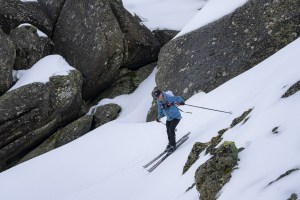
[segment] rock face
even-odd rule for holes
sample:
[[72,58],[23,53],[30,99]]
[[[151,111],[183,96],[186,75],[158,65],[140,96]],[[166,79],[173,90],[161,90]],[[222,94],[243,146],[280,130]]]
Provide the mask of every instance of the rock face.
[[119,26],[118,22],[111,9],[110,1],[99,0],[95,1],[87,0],[80,0],[76,1],[70,0],[66,0],[57,23],[54,34],[55,51],[64,57],[68,62],[82,73],[84,79],[83,88],[83,95],[85,98],[92,97],[99,93],[105,88],[109,86],[118,69],[121,65],[123,57],[123,44],[122,31]]
[[87,115],[80,118],[57,131],[40,145],[24,157],[19,163],[21,163],[38,156],[64,145],[82,136],[88,132],[90,131],[93,118],[94,117],[90,116]]
[[300,31],[300,17],[299,0],[280,0],[276,1],[270,0],[250,0],[246,4],[230,14],[218,20],[199,29],[171,41],[163,47],[159,55],[158,70],[156,81],[159,88],[171,90],[185,98],[189,97],[195,93],[200,91],[209,92],[230,79],[240,74],[254,66],[299,37]]
[[156,35],[155,36],[158,40],[162,46],[163,46],[176,36],[179,32],[180,31],[168,30],[156,30],[152,32]]
[[221,189],[230,179],[232,170],[236,166],[238,157],[238,150],[233,142],[224,142],[217,150],[215,155],[196,170],[195,177],[197,190],[200,192],[200,200],[213,200],[217,199],[216,195]]
[[0,95],[1,95],[7,91],[12,85],[13,78],[12,77],[13,64],[14,62],[16,53],[15,50],[14,46],[12,42],[9,38],[0,28]]
[[53,24],[51,20],[48,16],[47,14],[40,6],[37,2],[23,2],[19,0],[0,0],[0,26],[6,34],[10,34],[10,31],[15,28],[19,25],[23,23],[29,23],[35,26],[40,30],[44,32],[49,36],[51,36],[53,27]]
[[79,1],[66,0],[59,17],[54,33],[55,51],[63,56],[68,62],[82,73],[84,78],[83,91],[83,95],[85,99],[93,98],[100,94],[103,90],[111,85],[114,79],[118,75],[118,70],[121,66],[133,69],[146,65],[157,59],[157,56],[160,49],[160,44],[151,32],[145,27],[139,24],[138,20],[131,15],[128,11],[126,11],[119,0],[99,0],[95,1],[87,0],[77,0]]
[[53,22],[56,22],[60,14],[60,12],[65,2],[65,0],[37,0],[40,5],[45,9],[48,15],[49,15]]
[[0,97],[0,108],[1,112],[0,121],[0,171],[12,166],[25,155],[48,137],[59,127],[76,119],[81,105],[81,85],[82,81],[81,74],[77,71],[73,70],[67,76],[55,76],[51,77],[49,82],[45,84],[41,83],[34,83],[26,85],[6,93]]
[[51,54],[52,52],[53,47],[53,43],[50,38],[44,37],[39,37],[37,33],[37,29],[35,27],[31,26],[23,26],[21,27],[11,31],[10,37],[14,44],[16,49],[16,59],[14,65],[14,69],[17,70],[24,69],[28,69],[32,67],[35,63],[44,57]]
[[103,125],[117,118],[118,114],[121,112],[121,108],[119,105],[115,104],[108,104],[106,105],[97,107],[97,109],[95,113],[94,114],[93,125],[93,129]]
[[152,32],[147,28],[141,24],[139,20],[138,20],[127,11],[119,1],[112,1],[112,9],[118,21],[124,35],[124,56],[122,64],[123,67],[127,67],[130,69],[136,69],[157,60],[161,45]]

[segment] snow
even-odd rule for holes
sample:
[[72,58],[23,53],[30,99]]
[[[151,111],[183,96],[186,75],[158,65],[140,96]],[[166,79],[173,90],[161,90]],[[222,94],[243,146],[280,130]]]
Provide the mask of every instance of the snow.
[[20,24],[18,27],[18,28],[24,26],[31,26],[36,28],[37,29],[37,33],[39,37],[48,37],[45,33],[41,31],[34,26],[28,23],[22,23],[24,24]]
[[176,36],[175,38],[176,38],[190,32],[200,28],[208,24],[221,18],[226,15],[231,13],[236,9],[241,6],[245,4],[248,0],[231,0],[229,4],[227,1],[221,0],[209,0],[207,4],[198,12],[196,16],[189,21]]
[[[148,173],[142,166],[162,151],[167,143],[167,139],[164,125],[154,122],[145,123],[145,117],[152,100],[150,94],[155,85],[154,81],[156,70],[147,78],[133,94],[121,96],[111,100],[107,99],[98,104],[103,104],[111,102],[119,103],[124,108],[119,118],[98,128],[82,137],[62,147],[12,168],[0,174],[0,187],[1,199],[10,200],[28,199],[33,200],[94,200],[98,199],[113,200],[125,199],[136,200],[151,200],[155,199],[174,200],[194,200],[199,199],[199,195],[195,188],[188,192],[184,192],[194,181],[194,175],[197,168],[211,157],[201,153],[200,159],[182,176],[183,167],[192,147],[195,142],[207,142],[220,130],[230,126],[232,120],[250,108],[255,109],[249,114],[250,118],[244,125],[239,124],[225,133],[223,141],[227,140],[234,141],[238,148],[246,147],[239,155],[238,169],[233,172],[230,182],[223,187],[219,200],[229,200],[236,199],[247,200],[254,199],[259,200],[270,199],[275,200],[286,199],[293,193],[300,195],[300,172],[297,171],[269,186],[270,182],[275,180],[288,170],[300,167],[300,137],[299,133],[300,91],[285,99],[280,98],[288,88],[300,79],[299,53],[300,49],[300,38],[263,62],[207,94],[201,93],[195,95],[186,101],[189,104],[207,107],[221,110],[232,111],[232,115],[184,106],[180,107],[185,111],[190,111],[194,114],[183,114],[183,118],[178,126],[177,139],[188,131],[192,132],[188,141],[173,154],[152,173]],[[279,134],[272,134],[271,130],[278,125]]]
[[75,68],[71,67],[65,60],[64,58],[59,55],[49,55],[40,60],[28,70],[24,70],[14,71],[14,78],[18,80],[16,83],[9,91],[11,91],[25,85],[30,84],[35,82],[39,82],[44,83],[48,82],[50,77],[52,76],[59,75],[64,75],[62,76],[68,75],[69,71],[71,70],[75,70]]
[[147,80],[140,84],[140,85],[134,93],[127,95],[127,94],[119,96],[113,99],[104,99],[100,101],[97,105],[91,108],[89,113],[88,114],[92,113],[94,109],[102,105],[113,103],[117,104],[122,107],[122,110],[117,120],[115,121],[122,122],[126,122],[130,123],[134,122],[138,123],[139,122],[145,122],[147,117],[147,113],[151,106],[152,101],[151,92],[145,93],[145,91],[152,91],[152,90],[155,86],[155,75],[157,71],[157,69],[155,69],[151,74]]
[[130,12],[134,15],[135,14],[141,18],[143,22],[143,24],[151,30],[162,29],[177,30],[181,30],[189,20],[195,16],[198,12],[205,4],[208,1],[204,0],[123,0],[124,7]]

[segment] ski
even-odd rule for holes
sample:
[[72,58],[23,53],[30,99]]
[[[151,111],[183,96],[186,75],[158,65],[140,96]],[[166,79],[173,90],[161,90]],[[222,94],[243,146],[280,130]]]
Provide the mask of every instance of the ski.
[[[149,169],[146,171],[151,172],[155,169],[169,156],[176,151],[176,149],[174,152],[168,153],[164,156],[156,163]],[[186,141],[187,141],[189,137],[186,137],[182,139],[178,144],[177,149]]]
[[[160,154],[148,163],[142,167],[146,168],[156,161],[157,160],[162,156],[169,150],[167,149],[165,150]],[[181,137],[176,143],[176,145],[178,145],[180,141],[189,136],[190,132],[188,132],[188,133]]]

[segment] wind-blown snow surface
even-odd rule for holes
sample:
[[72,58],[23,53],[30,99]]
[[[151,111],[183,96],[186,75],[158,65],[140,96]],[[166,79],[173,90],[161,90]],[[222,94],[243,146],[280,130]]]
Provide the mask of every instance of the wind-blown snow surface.
[[228,1],[220,0],[209,0],[209,1],[198,13],[198,14],[189,21],[176,36],[175,38],[183,35],[192,31],[200,28],[210,23],[219,19],[228,14],[229,14],[239,7],[245,4],[248,0],[231,0],[230,3]]
[[142,20],[143,24],[151,30],[161,29],[180,30],[188,23],[188,21],[192,19],[205,4],[208,0],[123,0],[124,7],[130,12],[134,15],[135,14],[139,16]]
[[[270,182],[276,180],[280,175],[289,170],[300,167],[300,125],[299,121],[300,105],[300,91],[285,99],[280,98],[288,88],[300,79],[299,53],[300,49],[300,38],[265,61],[248,71],[229,81],[208,94],[197,94],[190,98],[186,103],[234,112],[232,115],[182,106],[182,110],[194,112],[191,114],[183,114],[183,118],[178,127],[177,138],[191,130],[190,139],[153,172],[149,174],[142,166],[163,150],[167,142],[164,126],[155,122],[135,122],[145,118],[146,114],[144,106],[149,107],[151,100],[150,94],[154,84],[154,73],[132,95],[132,107],[117,120],[104,125],[71,143],[8,170],[0,174],[0,189],[1,199],[10,200],[97,200],[101,199],[110,200],[118,200],[122,199],[131,200],[194,200],[199,199],[198,194],[195,188],[186,193],[185,191],[194,181],[195,170],[211,156],[201,154],[200,158],[189,170],[185,175],[181,175],[183,166],[194,143],[198,141],[205,142],[216,136],[218,131],[229,126],[234,119],[250,108],[254,108],[250,115],[250,119],[244,124],[238,124],[224,134],[224,140],[230,140],[235,142],[238,148],[246,147],[239,155],[238,169],[233,172],[230,182],[224,186],[219,199],[224,200],[254,200],[266,199],[279,200],[286,199],[293,193],[300,195],[300,172],[297,171],[269,186]],[[279,125],[279,134],[273,134],[271,130]],[[131,115],[130,109],[139,114]],[[140,108],[143,112],[137,112]],[[125,120],[126,116],[131,116]]]

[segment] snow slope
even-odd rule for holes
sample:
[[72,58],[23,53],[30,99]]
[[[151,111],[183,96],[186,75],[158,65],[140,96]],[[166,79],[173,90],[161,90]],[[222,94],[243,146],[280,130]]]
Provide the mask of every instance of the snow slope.
[[[154,85],[154,72],[140,86],[133,94],[117,98],[115,102],[120,100],[124,111],[118,119],[102,126],[71,143],[19,165],[0,174],[0,189],[1,199],[10,200],[97,200],[101,199],[110,200],[118,200],[122,199],[131,200],[194,200],[199,199],[198,194],[195,188],[188,192],[184,192],[194,181],[195,170],[211,156],[201,154],[200,158],[189,170],[185,175],[181,175],[183,166],[194,143],[198,141],[205,142],[216,136],[218,131],[229,126],[234,119],[250,108],[255,108],[250,114],[250,119],[243,125],[239,124],[224,134],[224,140],[230,140],[235,142],[238,148],[246,147],[239,155],[238,169],[233,172],[231,181],[225,185],[219,198],[221,200],[230,200],[234,199],[245,200],[286,199],[293,193],[300,195],[300,172],[297,171],[273,184],[268,186],[270,182],[275,180],[288,170],[300,167],[300,137],[299,133],[300,91],[285,99],[280,98],[291,85],[300,80],[300,68],[299,64],[300,38],[260,64],[248,71],[229,81],[208,94],[197,94],[190,98],[187,103],[223,110],[232,111],[232,115],[182,106],[183,111],[193,111],[193,115],[183,113],[183,118],[178,127],[177,138],[189,131],[192,131],[191,138],[150,175],[142,166],[162,151],[167,142],[164,126],[155,122],[145,123],[146,109],[150,107],[151,101],[150,93]],[[279,134],[272,134],[271,130],[279,125]]]
[[123,0],[124,7],[130,12],[134,15],[135,14],[139,16],[142,20],[143,24],[151,30],[161,29],[180,30],[184,27],[187,22],[197,14],[200,9],[204,6],[207,0]]
[[248,0],[231,0],[229,4],[227,1],[221,0],[209,0],[209,2],[192,18],[182,29],[176,36],[175,38],[183,35],[192,31],[200,28],[208,24],[221,18],[226,15],[231,13],[236,9],[241,6],[245,4]]

